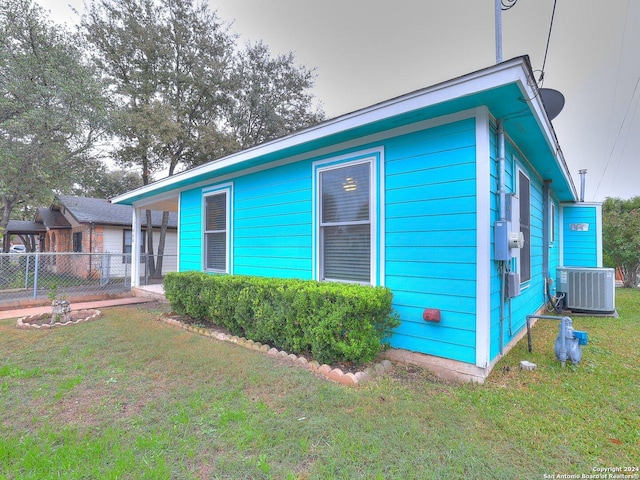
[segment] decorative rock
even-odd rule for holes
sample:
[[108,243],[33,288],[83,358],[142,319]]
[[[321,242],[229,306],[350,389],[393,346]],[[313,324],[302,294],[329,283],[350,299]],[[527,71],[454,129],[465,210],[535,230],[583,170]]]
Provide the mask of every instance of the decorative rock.
[[369,381],[370,380],[370,376],[363,372],[357,372],[355,373],[356,383],[359,384],[363,384]]
[[337,381],[341,383],[341,379],[344,375],[344,374],[341,369],[337,368],[336,368],[328,372],[327,376],[331,379],[335,381]]
[[376,376],[380,376],[384,375],[385,371],[384,367],[381,364],[377,363],[373,367],[376,373]]
[[381,364],[385,371],[386,372],[388,373],[392,371],[393,370],[393,366],[391,362],[387,359],[385,359],[379,364]]
[[364,371],[365,374],[370,378],[374,378],[377,374],[376,370],[371,367],[367,367]]
[[339,382],[344,385],[351,386],[357,385],[357,380],[354,374],[350,372],[345,374],[340,377]]

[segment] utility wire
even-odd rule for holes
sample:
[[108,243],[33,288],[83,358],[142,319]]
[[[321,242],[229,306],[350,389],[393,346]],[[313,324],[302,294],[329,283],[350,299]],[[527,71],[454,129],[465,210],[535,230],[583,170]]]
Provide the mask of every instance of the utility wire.
[[[630,6],[630,0],[628,0],[626,12],[624,19],[624,25],[620,47],[614,92],[612,101],[610,102],[611,106],[609,117],[610,118],[609,123],[610,126],[607,138],[607,143],[611,137],[613,126],[613,114],[620,80],[620,76],[622,63],[622,59],[624,51],[629,14]],[[610,164],[616,144],[620,135],[625,121],[628,114],[629,108],[633,99],[640,80],[640,76],[637,81],[626,112],[624,118],[617,135],[614,141],[610,152],[607,158],[604,170],[599,180],[594,194],[597,195],[603,180],[606,174]]]
[[546,45],[544,57],[542,68],[539,79],[540,86],[542,86],[544,79],[545,68],[547,57],[550,41],[555,13],[557,0],[554,0],[553,8],[552,13],[550,25],[548,33],[547,43]]
[[[635,84],[635,86],[623,118],[623,120],[618,131],[607,160],[602,176],[601,176],[596,189],[596,194],[600,186],[610,164],[617,144],[623,129],[626,123],[629,112],[633,103],[633,99],[635,98],[638,87],[640,83],[640,75]],[[635,113],[639,104],[636,101],[636,108],[633,118],[635,118]],[[628,139],[628,132],[627,137]],[[624,147],[623,150],[624,153]]]

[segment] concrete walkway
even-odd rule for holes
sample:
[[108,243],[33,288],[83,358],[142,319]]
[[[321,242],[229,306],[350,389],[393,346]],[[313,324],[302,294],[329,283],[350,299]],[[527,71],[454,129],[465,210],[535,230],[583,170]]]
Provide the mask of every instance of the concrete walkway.
[[[131,292],[133,296],[106,300],[101,300],[82,302],[75,302],[70,305],[73,311],[89,309],[97,309],[116,306],[142,304],[155,301],[166,302],[164,295],[164,289],[162,284],[137,287],[133,288]],[[0,320],[7,319],[17,318],[51,312],[51,305],[43,305],[45,306],[27,307],[4,310],[0,310]]]

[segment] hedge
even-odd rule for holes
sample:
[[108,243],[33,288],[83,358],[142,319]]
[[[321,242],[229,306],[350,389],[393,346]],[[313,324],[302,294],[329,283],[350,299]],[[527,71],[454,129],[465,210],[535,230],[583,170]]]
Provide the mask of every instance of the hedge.
[[351,362],[364,363],[373,360],[384,347],[383,342],[400,323],[391,306],[392,294],[388,288],[330,282],[223,275],[212,275],[200,272],[172,273],[166,275],[164,282],[165,295],[173,310],[196,319],[202,319],[227,329],[230,333],[270,345],[297,354],[311,353],[314,359],[321,363]]

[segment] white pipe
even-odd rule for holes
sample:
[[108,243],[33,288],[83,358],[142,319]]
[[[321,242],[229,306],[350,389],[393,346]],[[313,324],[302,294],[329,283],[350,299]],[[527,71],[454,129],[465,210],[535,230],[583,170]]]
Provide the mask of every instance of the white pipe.
[[500,221],[506,221],[506,203],[505,180],[505,144],[504,123],[502,119],[497,119],[498,153],[498,164],[499,198],[499,215]]

